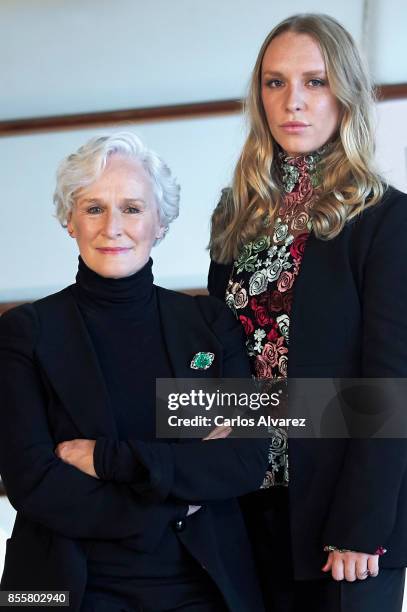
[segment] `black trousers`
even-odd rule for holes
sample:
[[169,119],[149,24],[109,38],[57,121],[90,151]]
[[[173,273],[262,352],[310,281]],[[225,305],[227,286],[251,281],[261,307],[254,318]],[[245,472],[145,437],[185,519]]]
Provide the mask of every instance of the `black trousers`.
[[289,587],[281,588],[281,584],[275,583],[271,576],[272,586],[264,584],[265,605],[267,612],[303,612],[310,609],[314,612],[401,612],[403,599],[405,569],[381,569],[377,577],[351,583],[346,581],[337,582],[333,580],[293,581]]
[[405,569],[380,569],[378,576],[361,581],[350,582],[333,580],[329,575],[320,580],[306,581],[294,580],[290,536],[288,490],[281,487],[273,490],[263,491],[244,499],[242,505],[252,545],[267,612],[302,612],[307,609],[316,612],[401,612],[404,589]]
[[140,593],[141,599],[148,600],[148,604],[144,604],[133,601],[129,601],[121,597],[101,592],[95,592],[87,591],[81,607],[81,612],[168,612],[172,611],[193,612],[227,612],[227,608],[217,594],[211,594],[211,589],[207,592],[201,589],[203,585],[183,584],[185,585],[177,585],[176,591],[172,591],[166,587],[157,585],[154,589],[154,594],[152,598],[151,593]]
[[81,608],[81,612],[170,612],[179,610],[183,612],[227,612],[227,608],[218,588],[208,574],[190,554],[181,542],[173,529],[169,527],[156,551],[142,554],[131,547],[131,541],[96,541],[88,542],[88,580],[86,592]]

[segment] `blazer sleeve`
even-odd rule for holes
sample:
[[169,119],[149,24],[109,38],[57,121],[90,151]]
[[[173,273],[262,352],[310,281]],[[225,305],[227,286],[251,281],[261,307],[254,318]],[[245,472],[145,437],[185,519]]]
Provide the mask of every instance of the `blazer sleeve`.
[[[323,543],[373,554],[379,546],[385,546],[395,524],[402,482],[407,470],[407,440],[403,438],[390,438],[354,439],[349,441],[345,460],[326,525]],[[399,384],[403,384],[402,378],[407,378],[407,196],[400,193],[389,205],[376,230],[368,254],[364,279],[363,302],[362,378],[390,378],[399,379]],[[387,404],[398,401],[399,393],[392,393],[398,384],[396,379],[393,384],[380,386],[380,395]]]
[[[138,493],[162,500],[170,496],[189,501],[215,501],[239,496],[258,489],[262,485],[268,462],[269,439],[248,439],[228,438],[218,440],[185,442],[181,444],[157,442],[149,443],[133,440],[119,442],[106,439],[98,439],[95,449],[95,469],[100,477],[117,481],[130,483]],[[210,302],[216,313],[216,319],[212,324],[212,329],[222,343],[224,351],[223,374],[225,378],[251,378],[250,365],[246,354],[242,327],[224,305],[213,298],[200,298]]]
[[149,503],[139,497],[128,487],[118,483],[99,481],[60,461],[54,453],[55,444],[48,425],[46,410],[46,397],[41,380],[41,372],[35,358],[34,347],[38,330],[34,313],[30,306],[23,306],[7,313],[0,318],[0,473],[10,500],[15,509],[27,518],[39,523],[67,537],[76,538],[104,538],[112,539],[132,537],[140,549],[148,548],[158,541],[169,522],[184,513],[186,507],[172,501],[160,505]]
[[230,276],[232,270],[233,264],[221,264],[211,260],[208,275],[208,282],[207,287],[210,295],[216,297],[224,302],[226,290]]

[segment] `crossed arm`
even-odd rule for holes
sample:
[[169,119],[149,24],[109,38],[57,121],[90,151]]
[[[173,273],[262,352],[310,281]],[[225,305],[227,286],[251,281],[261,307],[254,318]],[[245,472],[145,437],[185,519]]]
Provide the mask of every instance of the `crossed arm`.
[[[78,469],[55,454],[55,443],[49,427],[46,408],[49,400],[41,378],[40,367],[35,358],[34,349],[38,332],[32,307],[26,306],[7,313],[0,320],[0,470],[11,504],[25,517],[39,523],[60,534],[72,538],[120,539],[132,537],[140,550],[151,550],[159,541],[168,524],[186,514],[189,504],[207,500],[226,499],[250,492],[261,485],[267,462],[267,447],[266,440],[254,445],[238,440],[217,440],[228,444],[210,450],[200,442],[185,444],[144,444],[140,442],[127,451],[136,452],[140,463],[151,466],[152,482],[143,479],[131,485],[126,480],[100,479],[90,476],[89,470]],[[211,470],[213,477],[208,478],[207,469]]]
[[[337,550],[329,552],[326,564],[321,568],[323,572],[331,572],[333,578],[338,581],[346,579],[348,581],[363,580],[370,576],[377,576],[379,571],[379,555],[371,555],[359,552],[349,551],[340,551]],[[95,478],[99,478],[95,470],[94,459],[94,453],[96,445],[96,440],[91,440],[76,439],[60,443],[56,449],[56,455],[63,461]],[[226,438],[231,431],[230,428],[220,427],[213,431],[206,440]],[[195,510],[200,507],[194,507]]]

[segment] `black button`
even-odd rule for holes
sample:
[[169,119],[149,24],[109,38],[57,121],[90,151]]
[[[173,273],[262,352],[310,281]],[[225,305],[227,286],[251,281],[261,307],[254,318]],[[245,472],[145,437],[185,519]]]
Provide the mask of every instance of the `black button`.
[[186,521],[183,519],[179,519],[174,522],[173,525],[175,531],[180,532],[184,530],[186,526]]

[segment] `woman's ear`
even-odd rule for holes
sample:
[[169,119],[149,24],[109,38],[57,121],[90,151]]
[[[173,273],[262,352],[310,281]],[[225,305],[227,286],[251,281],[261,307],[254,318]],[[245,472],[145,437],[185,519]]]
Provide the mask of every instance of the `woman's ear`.
[[74,238],[76,237],[75,234],[74,228],[72,222],[72,213],[69,213],[67,220],[67,229],[70,236],[70,237]]
[[168,229],[168,227],[162,226],[160,226],[158,231],[156,235],[156,239],[162,239]]

